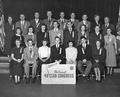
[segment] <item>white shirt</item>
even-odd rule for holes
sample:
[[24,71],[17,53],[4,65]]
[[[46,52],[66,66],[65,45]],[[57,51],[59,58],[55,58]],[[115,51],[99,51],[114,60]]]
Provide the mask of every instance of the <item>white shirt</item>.
[[41,48],[40,46],[38,50],[39,58],[46,58],[47,56],[47,59],[50,55],[50,48],[46,46],[41,46]]
[[66,60],[68,61],[73,60],[71,61],[76,61],[77,55],[77,48],[73,47],[70,47],[66,48]]

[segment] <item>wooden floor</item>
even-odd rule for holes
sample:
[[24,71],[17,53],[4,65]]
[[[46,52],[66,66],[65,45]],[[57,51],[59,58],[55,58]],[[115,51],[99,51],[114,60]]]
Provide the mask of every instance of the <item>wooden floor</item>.
[[112,76],[107,77],[102,83],[98,83],[94,81],[96,80],[89,80],[89,81],[85,79],[80,77],[76,85],[41,85],[38,79],[35,84],[25,84],[25,83],[23,80],[22,83],[18,85],[14,85],[14,83],[10,81],[8,75],[6,74],[0,74],[0,97],[120,97],[120,74],[115,74]]

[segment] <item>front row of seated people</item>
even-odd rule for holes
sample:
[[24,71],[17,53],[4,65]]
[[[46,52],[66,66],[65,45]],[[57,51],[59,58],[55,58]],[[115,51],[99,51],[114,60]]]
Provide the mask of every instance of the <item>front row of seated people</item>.
[[[30,79],[30,73],[29,75],[30,68],[30,64],[32,64],[32,82],[35,82],[35,78],[37,73],[40,74],[42,64],[47,64],[55,62],[61,64],[76,64],[77,68],[78,68],[79,72],[81,72],[83,76],[84,77],[88,76],[91,70],[92,66],[94,66],[95,76],[96,74],[96,80],[101,80],[101,73],[103,66],[104,68],[105,56],[105,49],[100,47],[100,40],[96,41],[96,46],[93,50],[93,52],[92,53],[92,48],[87,44],[87,40],[83,35],[81,38],[81,44],[77,47],[78,48],[74,47],[74,43],[73,41],[69,41],[68,43],[68,47],[66,48],[63,47],[60,43],[60,39],[59,37],[55,37],[55,45],[54,45],[50,48],[51,47],[47,46],[47,40],[43,40],[43,45],[37,49],[37,47],[33,45],[33,41],[32,39],[28,39],[27,42],[27,47],[24,49],[20,46],[21,42],[20,40],[16,40],[15,42],[16,46],[17,47],[13,48],[11,56],[12,58],[10,66],[10,74],[15,77],[15,82],[16,84],[20,82],[20,80],[23,75],[24,72],[26,76],[26,83],[29,83]],[[82,70],[82,66],[85,65],[86,65],[86,67],[84,73]]]

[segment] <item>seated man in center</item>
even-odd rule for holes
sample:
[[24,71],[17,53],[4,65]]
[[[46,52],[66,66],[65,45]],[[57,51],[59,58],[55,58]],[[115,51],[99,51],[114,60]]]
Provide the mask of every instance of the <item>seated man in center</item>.
[[33,40],[32,39],[28,39],[27,42],[28,46],[24,49],[24,61],[25,59],[24,69],[26,76],[27,80],[26,78],[26,83],[30,83],[28,82],[30,81],[29,76],[30,64],[32,64],[32,81],[34,84],[35,80],[37,65],[37,61],[36,61],[38,57],[38,50],[33,44]]
[[51,54],[50,59],[51,57],[51,62],[54,62],[63,63],[64,55],[65,52],[62,45],[60,43],[60,39],[57,35],[55,38],[55,46],[54,44],[51,48]]
[[[92,58],[92,50],[90,46],[88,45],[87,44],[86,38],[83,36],[81,36],[81,45],[80,45],[77,47],[78,51],[78,57],[77,55],[78,65],[78,69],[82,74],[83,77],[87,77],[89,74],[92,67],[92,62],[91,64]],[[82,70],[83,65],[86,65],[85,71]]]

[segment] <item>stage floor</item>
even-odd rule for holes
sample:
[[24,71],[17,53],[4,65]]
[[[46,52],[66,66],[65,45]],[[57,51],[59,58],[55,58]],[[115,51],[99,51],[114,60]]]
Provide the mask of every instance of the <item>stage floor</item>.
[[18,85],[14,85],[13,82],[10,81],[8,75],[4,74],[0,74],[0,97],[120,97],[120,74],[115,74],[112,76],[107,77],[102,83],[98,83],[94,81],[96,80],[89,80],[89,81],[85,79],[80,77],[76,85],[41,85],[38,79],[35,84],[25,84],[22,80],[22,83]]

